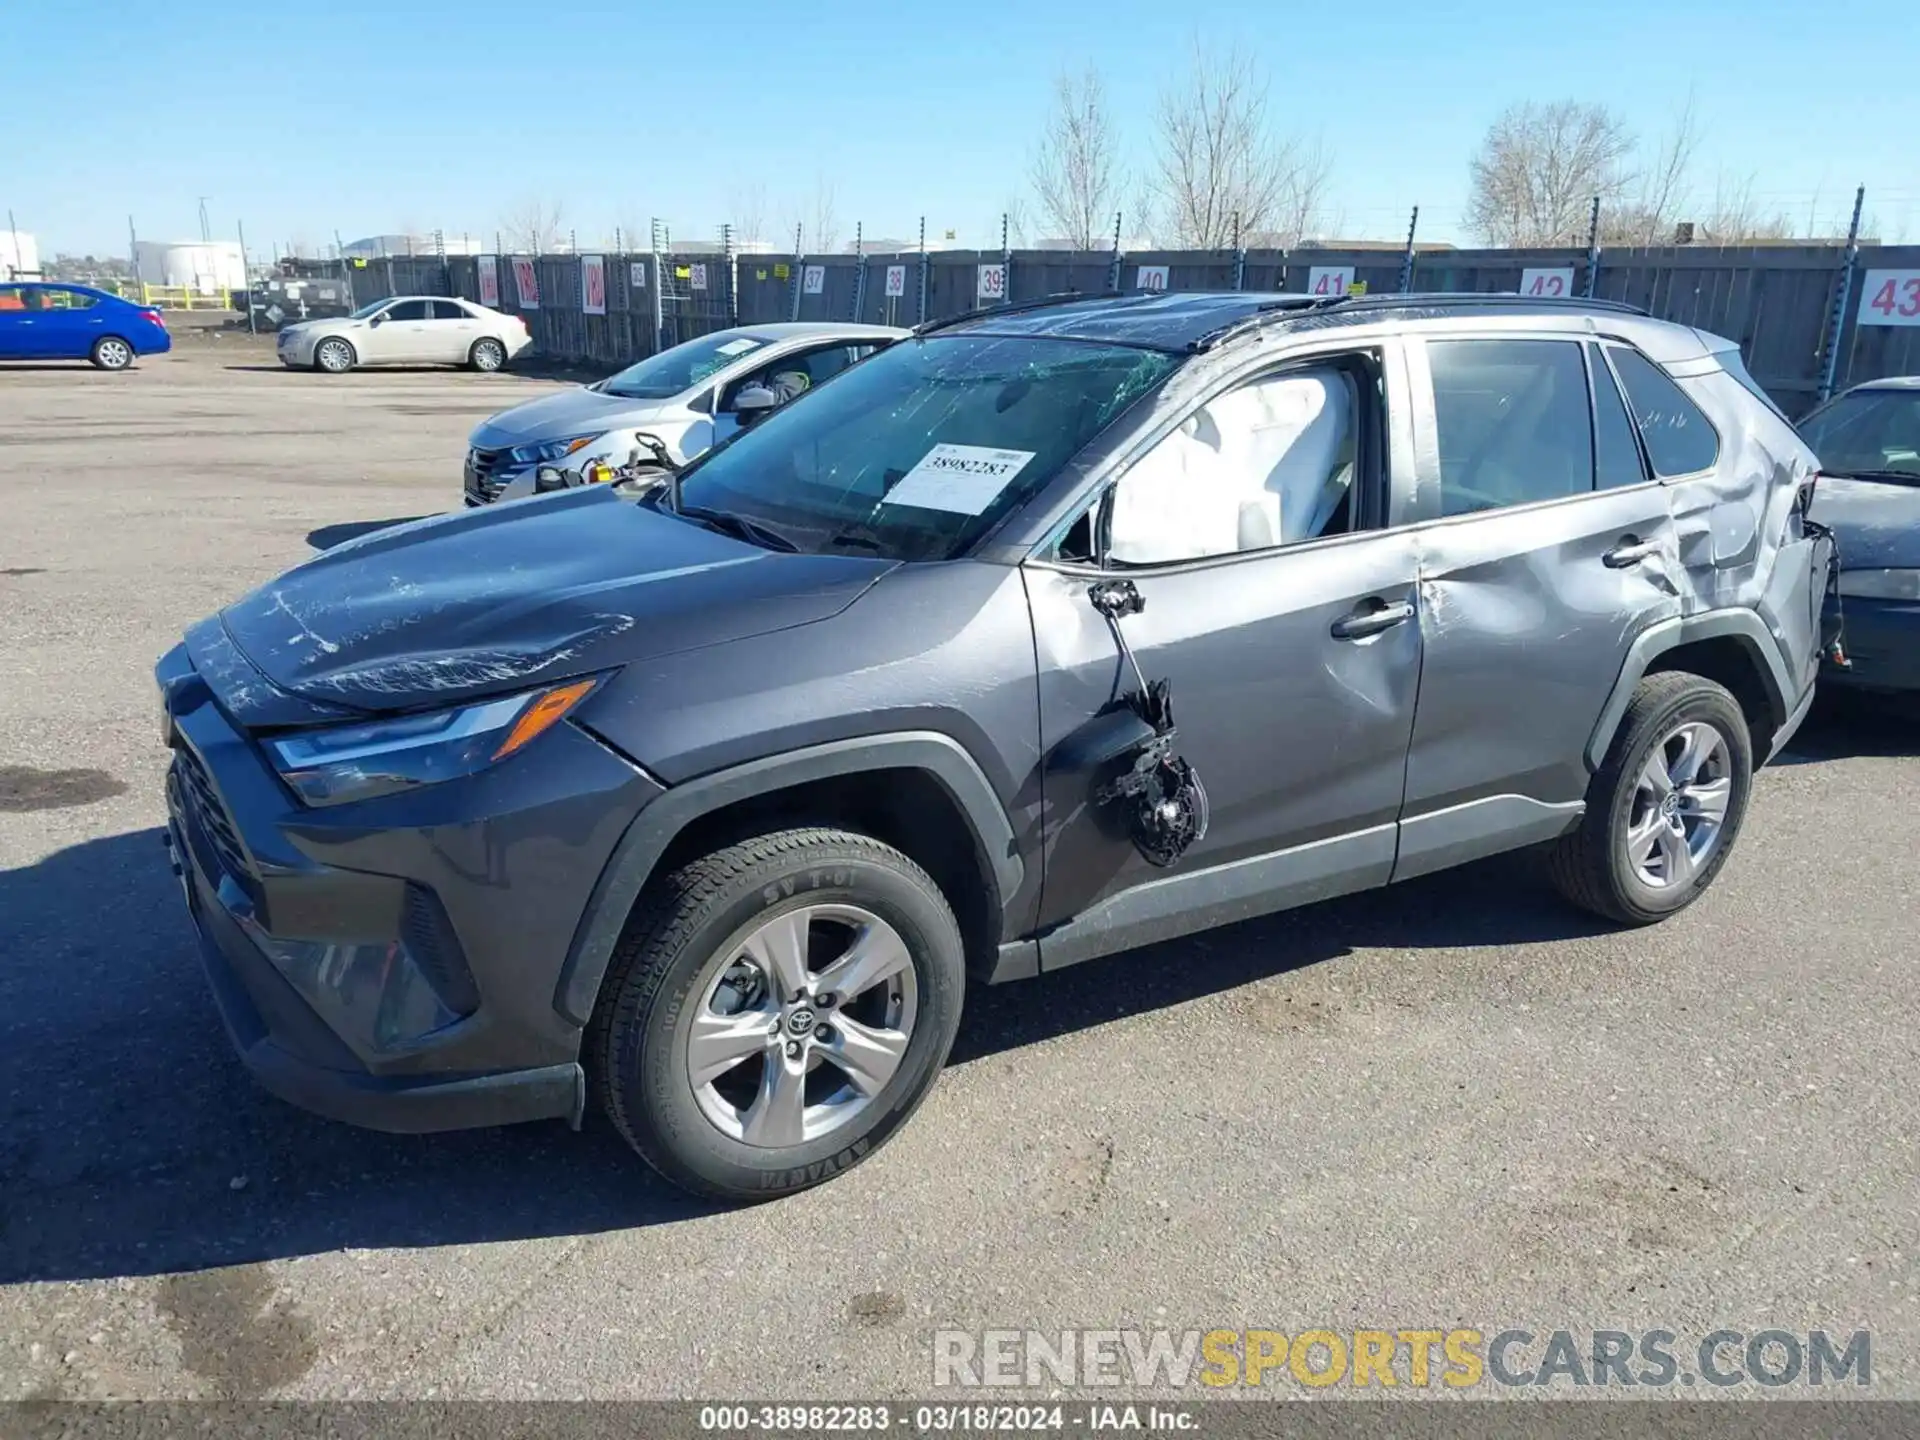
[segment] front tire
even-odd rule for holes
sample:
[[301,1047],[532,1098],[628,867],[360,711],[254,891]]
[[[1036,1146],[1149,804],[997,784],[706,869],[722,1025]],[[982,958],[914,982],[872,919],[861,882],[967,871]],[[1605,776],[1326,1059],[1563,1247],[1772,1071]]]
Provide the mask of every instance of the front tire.
[[1591,780],[1581,826],[1557,842],[1549,856],[1549,872],[1561,894],[1577,905],[1621,924],[1645,926],[1685,909],[1707,889],[1730,855],[1749,800],[1752,773],[1751,730],[1735,698],[1723,687],[1698,675],[1675,671],[1647,676],[1638,684],[1606,759]]
[[95,342],[90,353],[90,361],[97,368],[107,371],[120,371],[131,367],[135,357],[132,347],[128,342],[118,336],[105,336]]
[[869,837],[830,828],[777,831],[714,851],[648,886],[616,948],[583,1049],[602,1105],[626,1140],[664,1177],[695,1193],[732,1200],[764,1200],[810,1187],[863,1161],[905,1123],[931,1088],[957,1033],[965,982],[964,951],[952,910],[933,880],[906,855]]
[[314,365],[317,370],[330,374],[342,374],[352,369],[358,360],[352,345],[347,341],[334,336],[320,341],[314,352]]
[[484,373],[498,372],[504,365],[507,357],[504,347],[497,339],[483,338],[474,343],[470,351],[469,364],[474,370]]

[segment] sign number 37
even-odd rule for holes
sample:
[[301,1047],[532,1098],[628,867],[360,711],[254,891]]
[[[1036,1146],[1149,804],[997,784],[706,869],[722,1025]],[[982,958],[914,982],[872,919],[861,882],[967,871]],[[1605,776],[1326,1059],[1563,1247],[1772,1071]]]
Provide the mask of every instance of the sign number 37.
[[1863,326],[1920,326],[1920,271],[1869,270],[1865,274],[1857,323]]

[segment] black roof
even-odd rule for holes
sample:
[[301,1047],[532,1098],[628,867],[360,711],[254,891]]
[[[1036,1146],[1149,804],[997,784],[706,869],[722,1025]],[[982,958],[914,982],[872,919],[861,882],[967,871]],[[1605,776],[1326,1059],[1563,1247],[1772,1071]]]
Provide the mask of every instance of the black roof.
[[1468,310],[1496,309],[1516,313],[1563,313],[1573,309],[1645,314],[1641,309],[1605,300],[1549,300],[1508,294],[1430,293],[1318,297],[1297,293],[1229,291],[1138,293],[1122,295],[1060,295],[930,322],[918,328],[922,335],[936,330],[1105,341],[1171,351],[1205,350],[1245,330],[1358,323],[1370,319],[1444,316]]

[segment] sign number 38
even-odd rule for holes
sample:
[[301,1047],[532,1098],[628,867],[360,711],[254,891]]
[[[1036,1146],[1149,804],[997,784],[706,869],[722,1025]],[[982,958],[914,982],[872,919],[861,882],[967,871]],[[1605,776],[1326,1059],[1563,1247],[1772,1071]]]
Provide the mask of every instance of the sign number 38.
[[1870,270],[1865,274],[1858,320],[1859,325],[1920,326],[1920,272],[1880,270]]

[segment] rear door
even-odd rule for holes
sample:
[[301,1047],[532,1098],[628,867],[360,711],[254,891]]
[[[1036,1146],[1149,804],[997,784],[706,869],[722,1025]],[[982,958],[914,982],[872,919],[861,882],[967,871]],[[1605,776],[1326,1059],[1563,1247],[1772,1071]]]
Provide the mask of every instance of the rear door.
[[17,285],[0,285],[0,359],[23,359],[31,356],[32,322],[35,317],[25,309],[25,287]]
[[1666,490],[1651,475],[1614,378],[1595,345],[1576,336],[1508,333],[1426,339],[1409,346],[1420,469],[1417,505],[1423,662],[1395,878],[1406,878],[1483,854],[1555,837],[1578,820],[1588,780],[1584,750],[1636,635],[1678,612],[1673,527]]
[[[41,331],[40,339],[48,354],[61,358],[84,358],[91,354],[93,344],[109,331],[96,295],[87,292],[49,285],[41,290],[43,308],[39,320]],[[123,335],[131,343],[132,335]]]
[[436,363],[465,364],[472,345],[482,334],[481,324],[472,313],[456,301],[449,299],[436,299],[429,302],[430,315],[427,325],[429,354],[425,357]]

